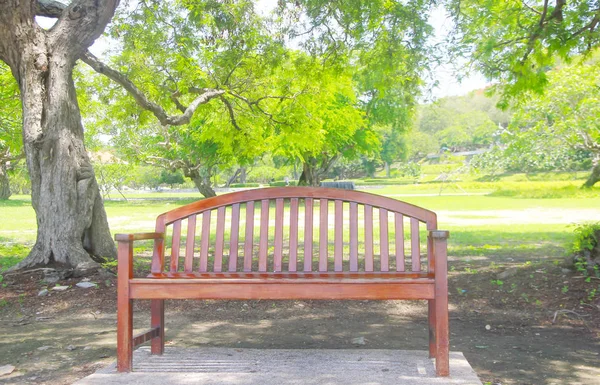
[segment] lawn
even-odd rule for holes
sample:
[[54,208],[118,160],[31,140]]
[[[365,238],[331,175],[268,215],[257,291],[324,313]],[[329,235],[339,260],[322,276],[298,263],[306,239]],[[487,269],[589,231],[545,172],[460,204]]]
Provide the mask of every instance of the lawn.
[[[532,199],[507,196],[475,195],[428,195],[423,193],[422,186],[392,186],[363,190],[372,193],[393,197],[437,212],[439,216],[439,227],[451,231],[450,256],[462,259],[476,258],[490,260],[504,259],[524,260],[546,258],[554,259],[563,257],[565,244],[571,239],[572,224],[600,219],[600,196],[571,198],[564,197],[552,199],[542,198]],[[153,230],[156,215],[200,198],[198,193],[146,193],[128,195],[129,201],[107,200],[105,204],[112,232],[136,232]],[[16,196],[5,202],[0,202],[0,215],[3,219],[0,223],[0,269],[4,270],[24,258],[35,239],[36,228],[34,212],[28,196]],[[558,182],[550,182],[553,186]]]

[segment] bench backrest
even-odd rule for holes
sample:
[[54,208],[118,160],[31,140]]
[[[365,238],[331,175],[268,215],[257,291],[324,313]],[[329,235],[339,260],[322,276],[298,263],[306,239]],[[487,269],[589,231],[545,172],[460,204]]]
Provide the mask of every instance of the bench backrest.
[[198,201],[162,214],[157,218],[156,231],[166,233],[165,239],[156,241],[152,264],[152,273],[257,272],[398,272],[433,273],[432,241],[428,236],[423,243],[420,231],[437,230],[436,214],[428,210],[390,198],[362,192],[324,188],[300,187],[283,187],[248,190],[223,195]]

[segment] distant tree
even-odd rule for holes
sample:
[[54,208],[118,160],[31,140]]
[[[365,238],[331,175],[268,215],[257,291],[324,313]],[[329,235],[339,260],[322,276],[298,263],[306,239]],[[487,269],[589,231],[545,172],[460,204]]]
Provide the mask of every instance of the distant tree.
[[580,157],[580,151],[587,152],[593,160],[590,175],[583,187],[591,187],[600,181],[600,97],[598,93],[598,84],[600,84],[600,62],[593,58],[591,62],[566,66],[548,73],[548,87],[543,95],[529,95],[528,102],[518,109],[508,132],[505,136],[508,146],[504,152],[508,158],[527,158],[540,162],[555,159],[554,163],[567,164]]
[[169,185],[172,189],[174,185],[175,185],[184,183],[184,179],[182,174],[180,172],[174,171],[176,172],[171,172],[163,169],[160,175],[160,179],[161,183]]
[[418,161],[430,154],[437,154],[440,150],[440,145],[436,137],[427,133],[415,130],[408,135],[407,139],[409,154],[409,158],[414,162]]
[[390,167],[392,163],[399,161],[406,161],[408,157],[408,153],[407,134],[398,129],[394,129],[394,127],[390,125],[386,126],[380,127],[375,127],[375,131],[379,135],[381,143],[381,150],[379,154],[380,159],[384,162],[385,173],[388,178],[391,176],[391,172]]
[[14,167],[24,156],[21,133],[21,105],[18,85],[14,79],[8,67],[0,61],[0,200],[7,200],[11,195],[11,190],[8,175],[8,170]]
[[512,112],[500,110],[494,106],[499,101],[498,97],[486,97],[482,91],[475,91],[463,96],[453,96],[443,98],[433,103],[419,106],[416,126],[420,132],[434,135],[441,145],[454,150],[471,150],[488,147],[493,143],[494,135],[500,128],[507,126]]

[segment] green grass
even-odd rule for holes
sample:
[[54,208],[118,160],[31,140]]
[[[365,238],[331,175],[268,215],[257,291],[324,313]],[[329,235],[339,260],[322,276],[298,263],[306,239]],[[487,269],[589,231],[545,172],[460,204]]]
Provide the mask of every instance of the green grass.
[[[600,210],[600,189],[594,189],[581,194],[578,188],[580,181],[565,180],[524,182],[514,180],[502,182],[480,182],[470,181],[457,184],[449,183],[444,187],[443,194],[464,193],[457,188],[458,184],[467,192],[481,193],[497,192],[486,195],[439,195],[440,184],[421,184],[389,186],[364,191],[393,197],[440,213],[439,219],[440,227],[452,231],[449,246],[450,255],[460,259],[480,259],[500,262],[546,258],[561,258],[564,254],[564,246],[572,237],[572,229],[568,224],[546,224],[543,215],[527,223],[493,224],[503,212],[536,208],[562,210],[567,214],[592,209]],[[105,204],[112,233],[153,231],[156,216],[179,206],[195,201],[201,197],[199,193],[167,193],[128,194],[129,201],[107,200]],[[35,239],[36,231],[35,215],[28,196],[17,196],[0,203],[0,264],[0,271],[13,265],[26,256]],[[139,243],[137,251],[147,254],[151,248],[151,243]],[[473,219],[485,221],[482,225],[461,225],[460,220],[468,221]],[[333,229],[329,229],[328,234],[331,243],[334,236]],[[274,208],[270,209],[270,218],[274,219]],[[373,238],[378,239],[377,228]],[[319,234],[315,230],[315,241]],[[347,231],[343,239],[348,238]],[[389,235],[393,235],[392,227]]]

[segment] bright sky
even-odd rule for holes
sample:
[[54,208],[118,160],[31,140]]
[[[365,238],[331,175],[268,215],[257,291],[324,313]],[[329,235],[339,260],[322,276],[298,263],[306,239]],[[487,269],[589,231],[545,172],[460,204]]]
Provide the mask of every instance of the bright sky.
[[[449,64],[443,64],[433,70],[431,82],[437,81],[439,85],[431,90],[431,97],[436,98],[458,95],[463,95],[473,90],[483,88],[489,84],[481,74],[472,74],[465,76],[459,81],[457,73],[461,69]],[[435,27],[435,42],[442,42],[450,31],[452,24],[443,7],[438,7],[432,14],[430,18],[430,23]],[[274,9],[278,0],[258,0],[256,7],[258,12],[266,15]],[[100,38],[89,50],[94,54],[100,57],[108,47],[109,41],[104,38]],[[37,17],[38,23],[44,28],[49,28],[54,24],[55,20],[42,17]]]

